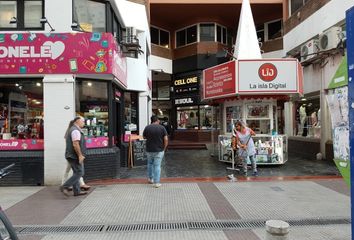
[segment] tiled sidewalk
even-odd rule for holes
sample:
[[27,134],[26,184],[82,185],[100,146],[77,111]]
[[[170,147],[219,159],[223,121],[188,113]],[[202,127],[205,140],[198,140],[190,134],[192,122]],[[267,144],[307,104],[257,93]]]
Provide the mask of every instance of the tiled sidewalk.
[[[251,181],[229,182],[225,181],[211,182],[174,182],[164,183],[162,187],[157,189],[148,184],[128,184],[98,185],[87,197],[63,197],[56,187],[36,188],[31,188],[32,195],[26,194],[16,200],[12,196],[11,204],[7,204],[7,213],[15,225],[69,225],[128,225],[132,224],[141,225],[152,223],[163,224],[189,222],[262,221],[273,219],[278,219],[286,221],[313,219],[350,219],[350,203],[349,190],[340,178],[328,179],[285,181]],[[265,239],[265,228],[261,227],[240,229],[190,229],[158,230],[106,231],[98,233],[56,233],[37,235],[20,235],[21,239],[31,240],[42,239],[185,239],[241,239],[254,240]],[[312,225],[296,226],[291,226],[290,239],[337,239],[346,240],[351,238],[350,224],[328,224],[319,226]],[[17,192],[17,188],[0,188],[0,202],[10,202],[8,198]]]

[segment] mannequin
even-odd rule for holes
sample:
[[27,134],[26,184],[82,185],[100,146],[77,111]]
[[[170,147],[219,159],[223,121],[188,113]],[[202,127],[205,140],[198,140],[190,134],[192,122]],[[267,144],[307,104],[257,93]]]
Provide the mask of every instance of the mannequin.
[[300,121],[300,126],[299,130],[298,135],[302,135],[303,133],[305,123],[307,115],[306,112],[306,105],[304,104],[302,104],[299,109]]
[[314,111],[311,115],[311,122],[313,127],[316,127],[318,124],[318,119],[316,111],[315,113]]
[[317,126],[320,127],[321,125],[321,109],[319,109],[317,113],[317,120],[318,118]]

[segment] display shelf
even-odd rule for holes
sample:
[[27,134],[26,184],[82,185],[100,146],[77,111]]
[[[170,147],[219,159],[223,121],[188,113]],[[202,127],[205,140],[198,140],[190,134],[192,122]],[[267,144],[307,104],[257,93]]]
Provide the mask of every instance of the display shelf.
[[[257,165],[281,165],[285,163],[288,159],[287,148],[287,135],[277,135],[259,134],[252,137],[255,143],[256,152],[255,157]],[[231,169],[238,170],[235,167],[235,160],[234,152],[231,146],[231,135],[218,135],[218,153],[219,161],[231,163],[232,165]],[[249,160],[248,158],[248,164],[251,164]]]

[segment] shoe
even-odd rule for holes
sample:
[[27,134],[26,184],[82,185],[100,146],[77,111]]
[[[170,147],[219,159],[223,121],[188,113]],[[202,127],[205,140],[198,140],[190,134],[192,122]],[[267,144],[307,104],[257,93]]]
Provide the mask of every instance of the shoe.
[[154,183],[152,178],[148,178],[148,182],[149,184],[153,184]]
[[154,188],[158,188],[162,186],[160,183],[157,183],[153,185]]
[[59,190],[67,197],[70,196],[69,190],[65,187],[64,186],[60,186]]
[[90,190],[91,186],[86,185],[82,185],[81,187],[80,185],[80,189],[84,191],[86,191]]
[[258,172],[253,172],[252,176],[253,175],[255,177],[259,176],[258,175]]
[[75,196],[80,196],[85,195],[89,192],[83,191],[80,192],[76,194],[73,195]]
[[73,191],[73,188],[72,187],[68,187],[67,190],[69,191]]
[[230,179],[234,179],[234,174],[231,174],[226,176],[228,177],[226,178]]

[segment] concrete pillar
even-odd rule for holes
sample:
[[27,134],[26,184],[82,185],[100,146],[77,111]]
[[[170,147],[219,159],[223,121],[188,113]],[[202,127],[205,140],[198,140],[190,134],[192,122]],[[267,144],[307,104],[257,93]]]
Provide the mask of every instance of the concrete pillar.
[[289,235],[289,224],[286,222],[279,220],[269,220],[267,221],[266,222],[266,236],[265,240],[287,240]]
[[139,101],[139,105],[138,103],[139,108],[138,112],[139,114],[139,134],[142,135],[144,129],[149,123],[150,125],[150,118],[152,115],[152,108],[151,101],[149,101],[149,97],[148,92],[142,92],[144,93],[140,93],[138,97]]
[[48,75],[44,77],[43,84],[44,106],[44,185],[55,185],[60,184],[66,165],[66,161],[64,157],[65,146],[64,135],[70,120],[74,119],[75,113],[75,92],[74,94],[75,85],[74,80],[72,75]]
[[285,102],[284,105],[284,123],[285,121],[284,133],[288,136],[293,136],[294,134],[294,120],[295,118],[293,108],[293,102]]

